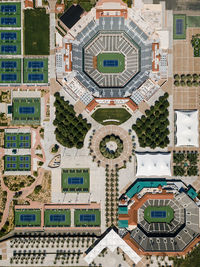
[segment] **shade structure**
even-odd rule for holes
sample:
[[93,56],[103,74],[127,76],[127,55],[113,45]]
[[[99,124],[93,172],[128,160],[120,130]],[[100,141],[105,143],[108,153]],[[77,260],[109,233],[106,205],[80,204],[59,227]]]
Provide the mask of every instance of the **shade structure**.
[[198,147],[199,143],[198,138],[199,138],[198,131],[198,111],[196,110],[191,110],[187,111],[185,110],[178,110],[176,111],[175,111],[176,131],[176,146],[193,146]]
[[171,153],[166,153],[158,152],[156,153],[136,153],[137,163],[137,169],[136,176],[171,176],[171,170],[170,165],[171,157]]

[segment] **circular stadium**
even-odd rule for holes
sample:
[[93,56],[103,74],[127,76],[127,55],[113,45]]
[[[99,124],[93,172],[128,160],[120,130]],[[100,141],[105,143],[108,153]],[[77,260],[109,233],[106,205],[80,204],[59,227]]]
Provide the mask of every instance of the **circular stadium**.
[[76,37],[76,42],[74,42],[72,47],[73,69],[76,73],[76,79],[88,89],[95,97],[112,98],[126,97],[129,96],[149,78],[149,74],[152,69],[152,42],[147,34],[135,23],[131,20],[127,20],[123,17],[100,17],[99,20],[92,20]]
[[100,32],[90,41],[85,45],[83,49],[84,55],[83,54],[84,62],[84,72],[100,87],[124,87],[140,70],[140,47],[129,37],[123,32]]

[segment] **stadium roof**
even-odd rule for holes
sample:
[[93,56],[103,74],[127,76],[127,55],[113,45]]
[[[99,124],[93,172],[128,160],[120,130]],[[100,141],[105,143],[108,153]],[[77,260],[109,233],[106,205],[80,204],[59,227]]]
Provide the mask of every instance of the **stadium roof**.
[[198,139],[198,112],[197,110],[193,110],[189,111],[179,110],[181,111],[175,111],[176,117],[176,136],[177,140],[176,142],[176,146],[184,146],[186,145],[198,147],[199,144]]
[[84,11],[84,9],[79,5],[72,5],[60,18],[60,19],[69,29],[73,27],[77,22],[80,18]]
[[124,253],[126,253],[131,260],[136,264],[141,260],[141,258],[125,241],[112,229],[111,229],[87,254],[84,259],[89,265],[99,254],[105,248],[109,248],[111,252],[115,252],[114,251],[117,247],[121,248]]
[[136,153],[137,163],[137,171],[136,176],[171,176],[170,162],[171,158],[171,153]]

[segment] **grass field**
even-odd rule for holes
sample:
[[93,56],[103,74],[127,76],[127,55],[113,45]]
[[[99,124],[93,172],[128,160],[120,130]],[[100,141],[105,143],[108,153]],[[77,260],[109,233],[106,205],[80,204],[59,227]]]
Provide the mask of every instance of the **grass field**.
[[[74,192],[89,192],[90,182],[90,178],[89,169],[62,169],[61,179],[63,180],[61,181],[62,187],[62,192],[69,192],[67,193]],[[83,184],[69,184],[68,182],[68,178],[73,178],[75,177],[79,177],[83,178]]]
[[6,155],[4,159],[4,170],[7,171],[30,171],[31,169],[31,156],[29,155]]
[[200,27],[200,16],[187,16],[187,27]]
[[[186,39],[186,26],[187,28],[186,21],[186,15],[182,14],[174,14],[173,17],[173,38],[174,40],[179,39]],[[182,20],[183,26],[182,32],[181,34],[177,34],[176,31],[176,21],[178,20]]]
[[[148,206],[144,211],[144,216],[145,220],[149,223],[157,222],[170,223],[174,217],[174,213],[173,209],[169,206],[162,206],[158,207],[154,206]],[[151,216],[151,212],[155,212],[153,211],[159,212],[163,211],[166,212],[166,217],[153,217]]]
[[[64,209],[59,209],[55,210],[46,209],[44,213],[44,223],[45,227],[69,227],[71,224],[71,213],[69,209],[68,210]],[[52,215],[64,215],[65,219],[64,221],[51,221],[50,216]]]
[[[39,124],[40,122],[40,99],[38,98],[13,98],[12,106],[13,110],[12,117],[13,120],[12,121],[13,124]],[[31,113],[20,113],[20,108],[33,108],[35,112]]]
[[31,147],[31,137],[30,133],[5,133],[4,138],[4,147],[7,148],[25,148],[27,149]]
[[40,9],[38,8],[30,10],[24,10],[24,47],[25,55],[49,55],[49,36],[50,32],[49,27],[49,14],[46,14],[46,10],[43,8]]
[[[0,30],[0,54],[3,55],[20,55],[21,53],[21,31],[19,30]],[[2,52],[1,51],[1,46],[3,45],[16,46],[17,50],[16,53]],[[17,37],[16,40],[4,40],[1,38],[1,34],[4,33],[9,33],[7,32],[12,33],[16,33]]]
[[[24,58],[23,65],[23,82],[26,83],[48,83],[48,58]],[[44,79],[41,81],[29,81],[28,76],[30,74],[42,74],[44,75]],[[41,68],[34,68],[36,69],[30,68],[28,66],[29,62],[36,62],[38,61],[43,62],[43,67]]]
[[[96,227],[100,226],[101,222],[101,215],[100,210],[96,209],[90,209],[86,210],[82,209],[75,209],[74,212],[74,225],[77,227]],[[89,221],[80,221],[80,215],[95,215],[95,221],[87,222]]]
[[[0,83],[4,83],[5,84],[10,83],[8,84],[13,83],[21,83],[21,59],[13,59],[1,58],[0,61]],[[2,80],[2,75],[4,74],[15,74],[17,75],[17,79],[13,81],[6,81]],[[12,69],[10,68],[6,68],[8,69],[2,68],[3,61],[4,62],[9,62],[12,61],[16,62],[17,66],[17,67]]]
[[101,124],[106,125],[114,124],[115,125],[119,125],[123,123],[128,120],[131,116],[131,114],[123,108],[101,108],[99,109],[98,109],[92,114],[92,118]]
[[[97,56],[97,69],[102,73],[119,73],[124,71],[125,67],[125,58],[123,54],[119,53],[102,53]],[[116,60],[118,63],[119,64],[115,67],[110,67],[104,66],[104,60]]]
[[[27,209],[18,209],[20,210],[15,210],[15,226],[20,227],[36,227],[41,225],[41,211],[38,209],[31,209],[33,210]],[[21,221],[20,216],[25,214],[30,215],[34,214],[35,215],[35,219],[34,221],[30,221],[26,222],[27,221]]]
[[[21,3],[19,2],[3,2],[5,3],[0,3],[0,27],[21,27]],[[11,14],[1,12],[1,6],[3,5],[16,5],[16,12],[14,13],[9,13]],[[11,24],[9,25],[5,25],[1,23],[1,18],[5,18],[3,17],[10,18],[16,18],[16,24],[12,25]]]

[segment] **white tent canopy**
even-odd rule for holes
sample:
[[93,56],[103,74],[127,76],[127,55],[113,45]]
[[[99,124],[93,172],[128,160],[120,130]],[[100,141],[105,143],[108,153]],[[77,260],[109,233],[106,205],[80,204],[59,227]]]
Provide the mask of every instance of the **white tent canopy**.
[[176,140],[177,138],[176,146],[193,146],[198,147],[199,144],[198,139],[198,112],[197,110],[193,110],[189,111],[179,110],[181,111],[175,111],[176,117]]
[[156,153],[136,153],[137,163],[137,171],[136,176],[171,176],[170,159],[171,161],[171,153],[163,153],[160,152]]
[[122,249],[135,264],[137,264],[141,259],[141,257],[124,241],[112,228],[97,244],[85,257],[84,260],[89,264],[99,255],[104,248],[108,248],[112,253],[118,247]]

